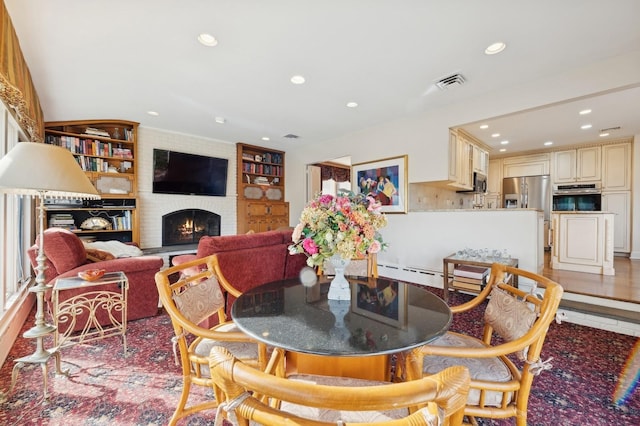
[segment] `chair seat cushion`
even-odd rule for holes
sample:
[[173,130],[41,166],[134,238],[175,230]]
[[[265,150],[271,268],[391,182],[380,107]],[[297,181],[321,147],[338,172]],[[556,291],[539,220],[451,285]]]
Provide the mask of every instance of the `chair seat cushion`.
[[[409,410],[404,408],[382,411],[343,411],[303,406],[283,401],[281,407],[282,410],[296,415],[302,417],[324,421],[337,422],[341,420],[344,422],[379,422],[402,418],[409,415]],[[341,386],[355,387],[366,386],[387,385],[389,382],[384,382],[342,377],[337,377],[317,375],[295,374],[288,377],[291,380],[310,382],[322,385]]]
[[[237,358],[243,361],[252,361],[256,362],[258,358],[258,346],[256,343],[248,342],[243,342],[221,341],[210,339],[202,339],[197,345],[195,349],[196,354],[205,358],[208,357],[213,346],[221,346],[226,348]],[[215,331],[232,332],[240,332],[240,331],[233,322],[228,322],[215,327]],[[201,365],[201,374],[205,377],[210,377],[209,367],[207,363],[206,364]]]
[[[472,380],[484,380],[498,382],[507,382],[513,379],[510,371],[506,364],[498,357],[484,358],[466,358],[435,356],[426,356],[424,359],[423,374],[435,374],[446,368],[457,365],[461,365],[468,368]],[[437,346],[448,346],[481,348],[486,346],[481,340],[468,336],[452,332],[448,332],[431,342],[430,345]],[[485,405],[501,407],[502,393],[490,391],[485,395]],[[480,392],[472,387],[469,392],[467,403],[469,405],[475,405],[479,404]],[[512,397],[511,392],[508,397],[509,403]]]

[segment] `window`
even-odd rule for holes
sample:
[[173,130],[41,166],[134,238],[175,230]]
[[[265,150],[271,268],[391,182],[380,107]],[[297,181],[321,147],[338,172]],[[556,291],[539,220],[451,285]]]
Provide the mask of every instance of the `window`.
[[[29,197],[3,193],[0,197],[0,245],[0,321],[6,320],[5,316],[18,300],[22,300],[32,276],[30,265],[27,255],[27,250],[33,240],[34,230],[32,226],[33,220],[33,209],[34,201]],[[20,131],[18,126],[6,109],[3,104],[0,104],[0,157],[4,156],[9,150],[20,141]]]

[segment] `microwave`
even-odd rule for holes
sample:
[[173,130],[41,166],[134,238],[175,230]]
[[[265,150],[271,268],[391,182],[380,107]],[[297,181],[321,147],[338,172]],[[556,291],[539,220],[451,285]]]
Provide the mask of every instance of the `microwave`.
[[472,179],[473,189],[469,190],[461,190],[455,191],[458,193],[478,193],[483,194],[487,192],[487,179],[486,175],[478,172],[474,172]]

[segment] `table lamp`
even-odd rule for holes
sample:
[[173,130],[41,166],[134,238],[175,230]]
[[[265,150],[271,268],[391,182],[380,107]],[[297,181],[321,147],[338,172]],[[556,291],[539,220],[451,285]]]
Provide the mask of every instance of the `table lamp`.
[[60,147],[42,143],[20,142],[0,160],[0,193],[32,196],[38,198],[38,216],[39,249],[38,248],[35,285],[28,290],[36,294],[37,305],[34,326],[23,334],[25,338],[36,339],[36,349],[33,354],[17,359],[12,375],[12,381],[9,393],[13,390],[19,369],[27,363],[36,363],[41,365],[44,376],[44,397],[47,398],[47,363],[50,357],[55,356],[57,372],[61,374],[60,365],[60,356],[57,347],[46,351],[43,346],[44,337],[55,331],[55,326],[45,323],[44,312],[44,294],[49,287],[45,285],[46,257],[44,251],[44,198],[77,198],[100,199],[97,191],[76,161],[70,151]]

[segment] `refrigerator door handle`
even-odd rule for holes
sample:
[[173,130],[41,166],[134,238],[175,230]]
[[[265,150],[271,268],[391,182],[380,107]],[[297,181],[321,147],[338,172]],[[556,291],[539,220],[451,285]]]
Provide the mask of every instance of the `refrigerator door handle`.
[[528,184],[525,182],[523,185],[523,198],[524,200],[522,208],[528,208]]

